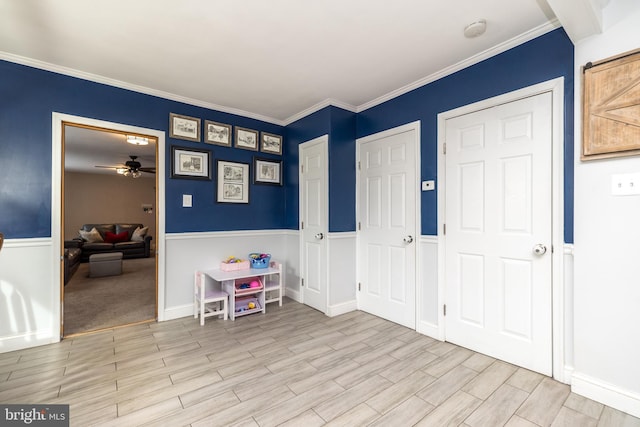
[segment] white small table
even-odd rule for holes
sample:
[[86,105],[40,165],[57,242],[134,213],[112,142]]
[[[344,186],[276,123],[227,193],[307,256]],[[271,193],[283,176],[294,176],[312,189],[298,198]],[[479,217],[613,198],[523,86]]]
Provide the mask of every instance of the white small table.
[[[219,269],[207,270],[202,270],[202,273],[209,277],[220,284],[222,290],[228,293],[229,297],[229,318],[233,321],[237,317],[260,312],[265,313],[265,290],[271,290],[264,286],[265,281],[264,278],[278,274],[278,285],[281,294],[282,272],[282,268],[279,263],[277,268],[272,267],[257,269],[253,268],[249,269],[233,271],[223,271]],[[254,295],[258,302],[259,307],[236,312],[236,297],[250,296]],[[259,277],[263,278],[263,286],[259,288],[236,289],[235,284],[237,279],[251,278],[252,277]]]

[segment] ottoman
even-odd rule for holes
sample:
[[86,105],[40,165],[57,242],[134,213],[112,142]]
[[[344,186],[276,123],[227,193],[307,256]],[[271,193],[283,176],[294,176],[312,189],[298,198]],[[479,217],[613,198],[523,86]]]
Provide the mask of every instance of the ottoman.
[[92,254],[89,258],[89,277],[100,277],[118,275],[122,274],[122,260],[123,252],[114,252],[116,253]]

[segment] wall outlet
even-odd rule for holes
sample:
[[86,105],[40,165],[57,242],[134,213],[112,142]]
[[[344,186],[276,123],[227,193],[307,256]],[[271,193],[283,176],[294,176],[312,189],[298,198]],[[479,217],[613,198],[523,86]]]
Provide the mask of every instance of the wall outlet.
[[422,181],[422,191],[430,191],[435,189],[435,181],[433,180],[428,180],[426,181]]
[[183,194],[182,208],[183,207],[192,207],[192,195]]
[[640,173],[630,173],[628,174],[616,174],[612,175],[611,184],[611,194],[615,196],[636,195],[640,194]]

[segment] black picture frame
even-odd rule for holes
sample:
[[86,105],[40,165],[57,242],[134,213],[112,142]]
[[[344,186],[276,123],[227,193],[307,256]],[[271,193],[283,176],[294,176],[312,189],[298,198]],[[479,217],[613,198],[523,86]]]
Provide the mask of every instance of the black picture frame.
[[254,157],[254,179],[253,184],[281,186],[283,185],[283,175],[282,160],[277,160],[264,158]]
[[199,180],[211,180],[212,175],[211,171],[212,159],[212,154],[209,150],[195,149],[189,147],[172,146],[171,151],[171,178]]

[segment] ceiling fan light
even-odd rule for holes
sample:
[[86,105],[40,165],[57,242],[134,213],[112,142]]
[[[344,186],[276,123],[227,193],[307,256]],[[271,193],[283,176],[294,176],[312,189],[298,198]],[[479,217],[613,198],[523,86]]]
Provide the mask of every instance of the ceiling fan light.
[[128,169],[126,168],[116,168],[116,172],[119,174],[124,175],[128,172]]
[[149,142],[148,138],[137,136],[131,135],[127,135],[126,139],[127,143],[135,145],[147,145],[150,143]]
[[131,172],[132,179],[133,178],[139,178],[142,174],[142,172],[138,170],[135,170]]

